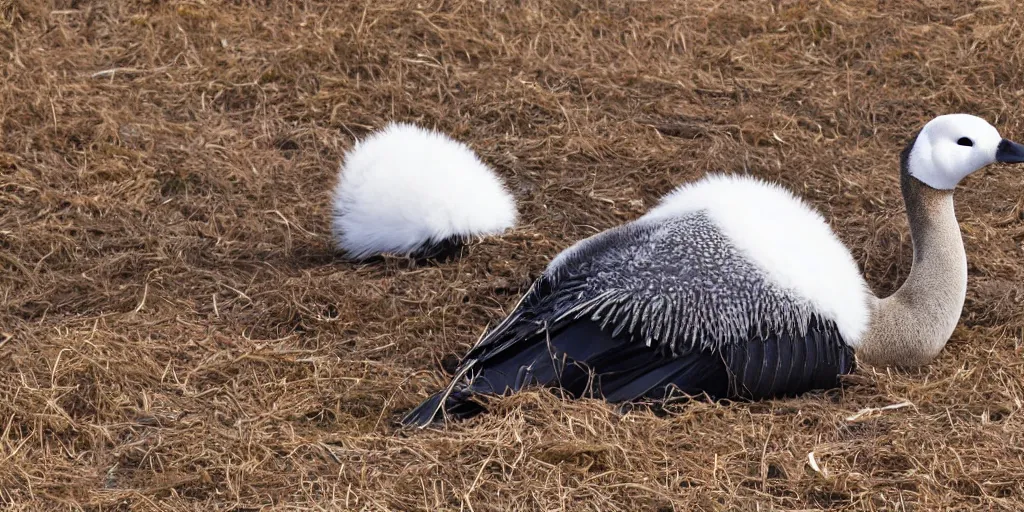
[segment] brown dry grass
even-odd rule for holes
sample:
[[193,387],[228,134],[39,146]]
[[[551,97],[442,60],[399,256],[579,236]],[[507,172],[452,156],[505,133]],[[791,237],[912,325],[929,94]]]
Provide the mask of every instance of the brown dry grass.
[[[547,392],[532,392],[498,402],[491,414],[441,431],[399,432],[391,422],[443,382],[442,360],[462,354],[488,323],[498,321],[551,256],[575,240],[639,215],[662,193],[709,170],[746,171],[790,185],[827,213],[879,292],[892,291],[909,270],[910,248],[897,182],[897,154],[911,131],[936,114],[962,110],[985,116],[1011,137],[1024,138],[1024,16],[1011,0],[895,2],[538,0],[298,2],[0,0],[0,499],[15,509],[158,510],[346,509],[351,510],[796,510],[1019,510],[1024,508],[1024,360],[1024,210],[1020,169],[996,168],[971,178],[957,197],[970,263],[970,284],[962,323],[938,362],[918,372],[861,369],[845,391],[746,405],[688,405],[663,418],[644,411],[618,416],[600,402],[563,403]],[[357,137],[393,118],[435,126],[468,142],[509,181],[521,205],[524,224],[512,234],[476,245],[462,261],[413,269],[400,259],[363,267],[335,260],[328,249],[328,194],[341,153]],[[913,405],[847,421],[857,410],[903,402]],[[823,471],[809,468],[810,451]]]

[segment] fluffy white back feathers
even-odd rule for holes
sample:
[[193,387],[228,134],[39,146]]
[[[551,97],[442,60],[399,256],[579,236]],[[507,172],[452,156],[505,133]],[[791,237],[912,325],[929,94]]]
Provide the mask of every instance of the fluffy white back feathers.
[[351,258],[362,259],[386,253],[402,255],[428,254],[436,247],[453,243],[459,244],[471,238],[498,234],[514,226],[517,219],[517,208],[513,198],[497,175],[467,146],[441,133],[402,123],[392,123],[358,143],[345,155],[334,192],[332,230],[336,246]]
[[712,174],[697,182],[683,185],[666,195],[656,207],[646,214],[646,218],[664,218],[705,210],[734,246],[762,270],[775,283],[808,301],[816,311],[835,322],[847,344],[857,349],[867,328],[870,317],[870,291],[850,251],[836,236],[821,214],[783,187],[750,176]]

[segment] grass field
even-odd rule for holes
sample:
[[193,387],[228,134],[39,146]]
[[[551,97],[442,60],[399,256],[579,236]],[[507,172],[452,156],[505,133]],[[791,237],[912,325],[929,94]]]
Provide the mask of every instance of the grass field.
[[[12,510],[1024,510],[1024,173],[1001,165],[969,177],[956,196],[969,262],[969,286],[961,323],[939,360],[918,371],[860,367],[843,390],[752,404],[678,406],[662,417],[642,410],[621,415],[599,401],[566,402],[547,392],[529,392],[493,403],[489,414],[444,428],[406,433],[394,421],[446,381],[445,368],[509,310],[552,256],[578,239],[639,216],[672,187],[712,171],[746,172],[786,184],[826,214],[880,295],[894,291],[909,271],[912,251],[898,183],[898,154],[913,132],[938,113],[967,112],[985,117],[1010,138],[1024,140],[1024,13],[1011,0],[897,2],[533,0],[309,1],[0,1],[0,504]],[[473,246],[461,261],[415,267],[400,258],[359,266],[335,257],[328,238],[331,190],[342,154],[355,140],[392,119],[436,127],[469,144],[506,180],[521,206],[518,229]],[[905,405],[853,417],[864,408]]]

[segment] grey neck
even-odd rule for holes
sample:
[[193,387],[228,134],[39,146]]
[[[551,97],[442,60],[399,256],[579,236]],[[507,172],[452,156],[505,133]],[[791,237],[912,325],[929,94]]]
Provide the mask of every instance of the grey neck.
[[959,321],[966,295],[967,263],[960,228],[955,215],[952,192],[933,189],[911,176],[908,168],[909,154],[914,144],[912,140],[901,156],[901,187],[906,205],[914,252],[911,270],[907,279],[893,295],[875,302],[869,329],[858,351],[858,358],[869,364],[879,366],[916,366],[926,364],[935,358],[945,345]]

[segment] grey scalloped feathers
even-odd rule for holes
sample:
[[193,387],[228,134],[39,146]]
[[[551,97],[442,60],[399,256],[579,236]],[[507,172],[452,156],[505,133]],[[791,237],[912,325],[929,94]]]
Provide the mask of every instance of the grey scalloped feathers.
[[515,226],[518,216],[515,200],[496,173],[467,145],[437,131],[425,129],[411,124],[393,122],[358,142],[345,154],[333,196],[332,233],[336,248],[351,260],[363,260],[387,254],[418,259],[454,257],[471,240],[500,234]]

